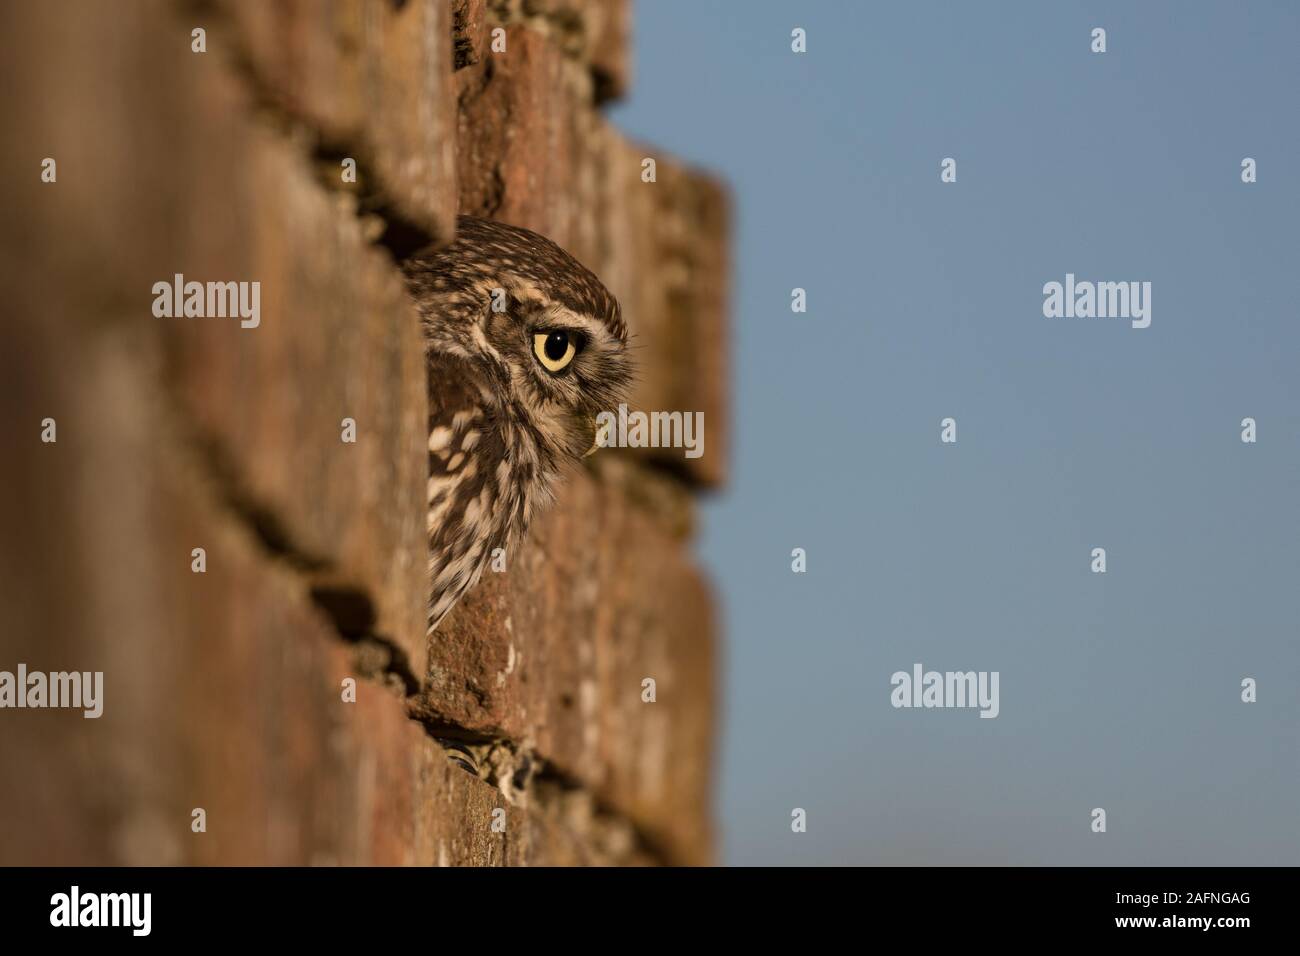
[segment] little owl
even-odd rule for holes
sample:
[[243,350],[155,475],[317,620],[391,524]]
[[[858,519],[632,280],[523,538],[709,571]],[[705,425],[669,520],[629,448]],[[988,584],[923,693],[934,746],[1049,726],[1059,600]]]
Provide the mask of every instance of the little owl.
[[595,415],[618,406],[632,377],[626,330],[618,303],[593,274],[553,242],[529,230],[462,215],[452,244],[416,255],[403,268],[419,311],[427,353],[430,407],[429,428],[428,530],[432,589],[428,619],[431,632],[465,592],[476,583],[498,548],[509,552],[522,537],[537,506],[548,501],[563,470],[595,446]]

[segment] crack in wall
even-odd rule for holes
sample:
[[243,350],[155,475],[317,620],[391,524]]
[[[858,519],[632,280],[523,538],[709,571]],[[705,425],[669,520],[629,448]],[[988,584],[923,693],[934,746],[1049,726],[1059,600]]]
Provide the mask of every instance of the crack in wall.
[[470,10],[468,0],[454,0],[452,13],[453,21],[452,31],[453,41],[453,70],[457,71],[477,63],[479,58],[470,33],[473,26],[470,19]]
[[[210,435],[201,434],[201,429],[185,415],[186,420],[185,435],[201,463],[204,473],[213,479],[223,503],[256,538],[264,550],[291,567],[303,573],[315,573],[328,569],[330,561],[295,542],[287,528],[272,509],[261,503],[240,478],[232,456],[221,441]],[[165,385],[165,393],[173,396],[173,404],[180,406],[179,390],[171,381]]]
[[419,693],[421,686],[419,678],[413,673],[408,654],[398,643],[374,630],[376,619],[373,601],[363,588],[329,583],[310,584],[309,594],[313,602],[331,621],[342,639],[357,646],[356,658],[363,675],[384,683],[396,682],[404,698]]
[[[489,56],[477,70],[468,71],[461,80],[457,95],[458,131],[465,124],[467,118],[472,116],[480,101],[494,91],[494,81],[497,69],[493,58]],[[486,181],[481,184],[483,194],[475,208],[461,208],[461,212],[474,214],[486,218],[495,218],[504,203],[506,190],[506,184],[502,169],[503,159],[498,148],[495,156],[484,161]],[[501,114],[500,126],[504,129],[510,129],[512,117],[512,105],[509,98],[497,96]],[[462,188],[461,204],[465,202]],[[474,159],[479,158],[475,148]],[[464,145],[460,142],[458,149]]]
[[[630,847],[628,856],[637,855],[661,865],[672,865],[675,858],[670,848],[654,834],[625,815],[579,780],[539,754],[531,747],[504,736],[484,736],[480,734],[467,734],[466,738],[440,737],[431,732],[453,766],[481,780],[500,792],[507,804],[524,807],[536,805],[545,812],[577,801],[583,804],[582,810],[601,828],[619,830]],[[450,728],[444,724],[437,733],[447,733]]]
[[[295,110],[262,74],[240,37],[238,30],[224,9],[213,0],[188,0],[191,9],[208,19],[228,41],[224,46],[225,60],[251,97],[256,108],[256,115],[290,141],[305,140],[310,143],[309,156],[318,172],[317,180],[327,191],[345,193],[356,198],[358,217],[374,217],[382,226],[370,237],[373,243],[387,251],[398,266],[422,249],[438,243],[438,237],[403,212],[377,168],[372,147],[361,134],[345,138],[331,133],[303,114]],[[346,158],[356,162],[356,183],[345,184],[338,175],[339,165]],[[394,3],[395,9],[401,10],[402,3]]]

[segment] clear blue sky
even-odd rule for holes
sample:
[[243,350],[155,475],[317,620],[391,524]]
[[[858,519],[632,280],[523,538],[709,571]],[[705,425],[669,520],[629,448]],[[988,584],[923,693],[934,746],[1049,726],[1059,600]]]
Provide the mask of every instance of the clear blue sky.
[[[1300,312],[1296,300],[1300,210],[1300,6],[1286,3],[810,3],[643,0],[635,6],[636,75],[629,99],[611,112],[621,129],[725,177],[735,194],[733,484],[706,508],[702,553],[722,600],[727,642],[718,815],[728,863],[1027,864],[1300,864],[1300,385]],[[1001,715],[890,707],[890,675],[918,663],[937,670],[999,670]],[[1045,319],[1042,286],[1070,274],[1097,281],[1151,281],[1152,325],[1139,331],[1120,319]],[[1240,679],[1258,679],[1258,703],[1240,702]],[[956,418],[958,443],[941,445],[939,421]],[[791,314],[793,287],[807,288],[808,314]],[[1241,183],[1241,158],[1257,159],[1259,182]],[[807,549],[808,573],[791,573],[791,548]],[[807,29],[808,53],[791,53],[790,30]],[[1090,573],[1092,548],[1107,548],[1107,573]],[[1240,420],[1257,419],[1258,443],[1242,444]],[[1090,832],[1091,808],[1107,809],[1107,833]],[[791,833],[791,808],[807,809],[808,832]],[[1106,28],[1108,52],[1090,53],[1090,31]],[[940,183],[942,158],[957,159],[957,183]]]

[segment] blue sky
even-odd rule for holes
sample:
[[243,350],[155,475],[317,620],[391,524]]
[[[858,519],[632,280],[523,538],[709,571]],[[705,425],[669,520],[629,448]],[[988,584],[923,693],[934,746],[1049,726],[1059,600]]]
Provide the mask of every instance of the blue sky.
[[[1295,864],[1300,862],[1300,643],[1297,638],[1300,507],[1300,320],[1296,303],[1300,58],[1300,7],[1279,3],[810,3],[644,0],[634,6],[636,74],[629,98],[610,112],[619,127],[725,178],[735,199],[733,483],[706,506],[701,552],[718,589],[726,628],[725,705],[717,812],[729,864]],[[890,707],[890,674],[919,662],[931,669],[1000,672],[1000,715]],[[1135,330],[1127,320],[1044,318],[1043,286],[1070,273],[1082,280],[1152,282],[1152,326]],[[1258,703],[1241,703],[1240,680],[1258,679]],[[807,289],[808,313],[790,312],[792,288]],[[1090,832],[1091,808],[1107,809],[1107,833]],[[791,53],[791,28],[807,30],[808,53]],[[1107,548],[1107,573],[1090,572],[1092,548]],[[957,443],[939,442],[942,418],[957,420]],[[807,549],[808,573],[791,573],[793,547]],[[1241,158],[1257,160],[1258,182],[1241,183]],[[1258,442],[1241,443],[1241,419],[1258,421]],[[807,833],[790,832],[793,807],[808,811]],[[1090,32],[1107,29],[1107,53],[1090,52]],[[957,160],[957,182],[939,182],[944,157]]]

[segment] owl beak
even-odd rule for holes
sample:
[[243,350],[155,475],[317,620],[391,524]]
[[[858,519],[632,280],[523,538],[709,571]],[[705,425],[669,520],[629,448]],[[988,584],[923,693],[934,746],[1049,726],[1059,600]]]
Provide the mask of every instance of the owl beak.
[[583,458],[589,457],[593,454],[607,442],[610,425],[608,421],[603,423],[593,418],[593,442],[590,448],[584,453]]

